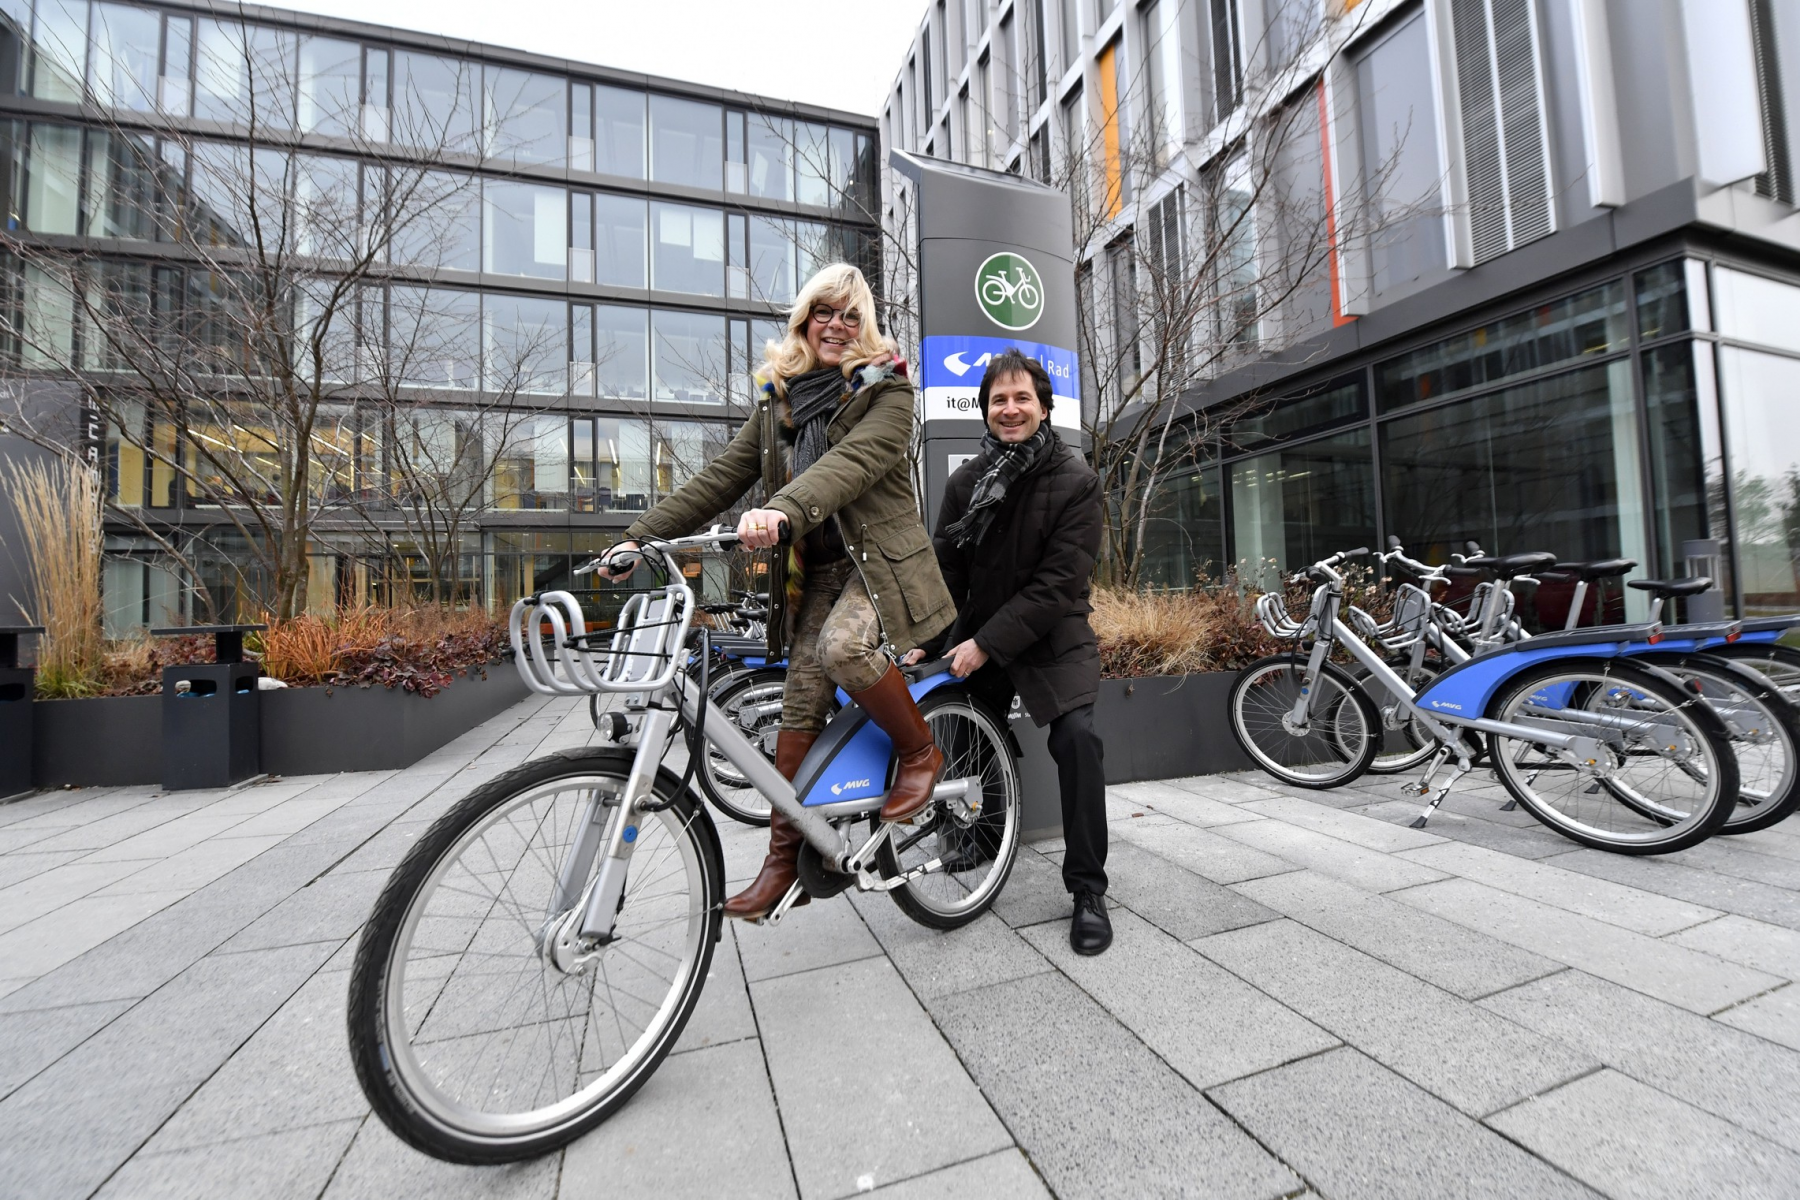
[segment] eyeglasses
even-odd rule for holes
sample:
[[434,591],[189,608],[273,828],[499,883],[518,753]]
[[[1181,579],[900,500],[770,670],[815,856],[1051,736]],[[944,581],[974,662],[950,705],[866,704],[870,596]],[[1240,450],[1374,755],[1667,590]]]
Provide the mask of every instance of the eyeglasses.
[[828,325],[835,316],[840,317],[843,325],[847,329],[854,330],[859,328],[861,319],[859,311],[855,309],[835,309],[829,304],[819,303],[812,306],[810,313],[811,320],[822,325]]

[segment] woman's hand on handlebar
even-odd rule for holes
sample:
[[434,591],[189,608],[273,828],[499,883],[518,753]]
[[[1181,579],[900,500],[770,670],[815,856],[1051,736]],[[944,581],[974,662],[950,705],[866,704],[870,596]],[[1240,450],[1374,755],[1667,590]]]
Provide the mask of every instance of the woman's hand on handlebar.
[[904,655],[900,660],[901,666],[912,666],[924,660],[926,656],[925,650],[921,648],[915,648]]
[[595,574],[608,581],[619,582],[629,578],[639,564],[638,541],[631,539],[626,539],[607,549],[601,557],[599,565],[595,569]]
[[781,540],[781,533],[788,520],[787,516],[778,509],[751,509],[741,517],[737,527],[737,531],[742,545],[750,549],[759,550],[777,545]]

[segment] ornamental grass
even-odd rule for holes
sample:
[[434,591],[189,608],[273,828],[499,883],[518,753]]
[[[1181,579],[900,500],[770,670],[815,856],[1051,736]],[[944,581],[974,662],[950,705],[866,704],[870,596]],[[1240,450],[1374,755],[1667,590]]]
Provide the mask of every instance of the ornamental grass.
[[9,463],[0,479],[0,491],[16,516],[33,604],[29,608],[17,597],[10,598],[19,615],[45,629],[37,654],[37,692],[45,697],[80,697],[100,692],[105,651],[101,581],[103,499],[98,475],[73,458]]

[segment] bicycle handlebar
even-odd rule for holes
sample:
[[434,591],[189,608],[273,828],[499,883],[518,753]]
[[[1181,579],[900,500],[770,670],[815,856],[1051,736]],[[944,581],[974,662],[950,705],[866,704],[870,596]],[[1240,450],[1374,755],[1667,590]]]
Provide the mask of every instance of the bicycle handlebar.
[[[578,576],[592,573],[609,564],[622,563],[634,557],[642,560],[647,550],[665,557],[671,552],[686,550],[713,549],[722,550],[739,544],[741,540],[737,532],[715,524],[711,529],[703,533],[670,539],[639,539],[636,549],[622,550],[612,549],[574,569],[573,574]],[[790,544],[792,540],[792,527],[784,520],[778,527],[779,544]]]

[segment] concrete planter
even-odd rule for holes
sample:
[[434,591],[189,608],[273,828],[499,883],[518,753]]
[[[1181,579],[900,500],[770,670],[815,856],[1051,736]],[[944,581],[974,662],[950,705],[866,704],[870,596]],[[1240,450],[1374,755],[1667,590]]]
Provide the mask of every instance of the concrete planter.
[[[403,768],[530,694],[510,664],[490,664],[486,680],[477,675],[462,677],[431,699],[386,688],[293,688],[261,693],[260,760],[263,773],[289,775]],[[162,700],[161,696],[42,701],[35,704],[33,782],[37,787],[154,784],[162,783]]]
[[[1106,779],[1109,784],[1243,770],[1254,766],[1229,732],[1228,697],[1237,672],[1215,672],[1181,676],[1102,680],[1096,706],[1096,724],[1105,746]],[[1023,752],[1024,826],[1027,837],[1054,836],[1061,828],[1060,793],[1055,765],[1047,750],[1047,728],[1040,729],[1022,712],[1011,724]]]

